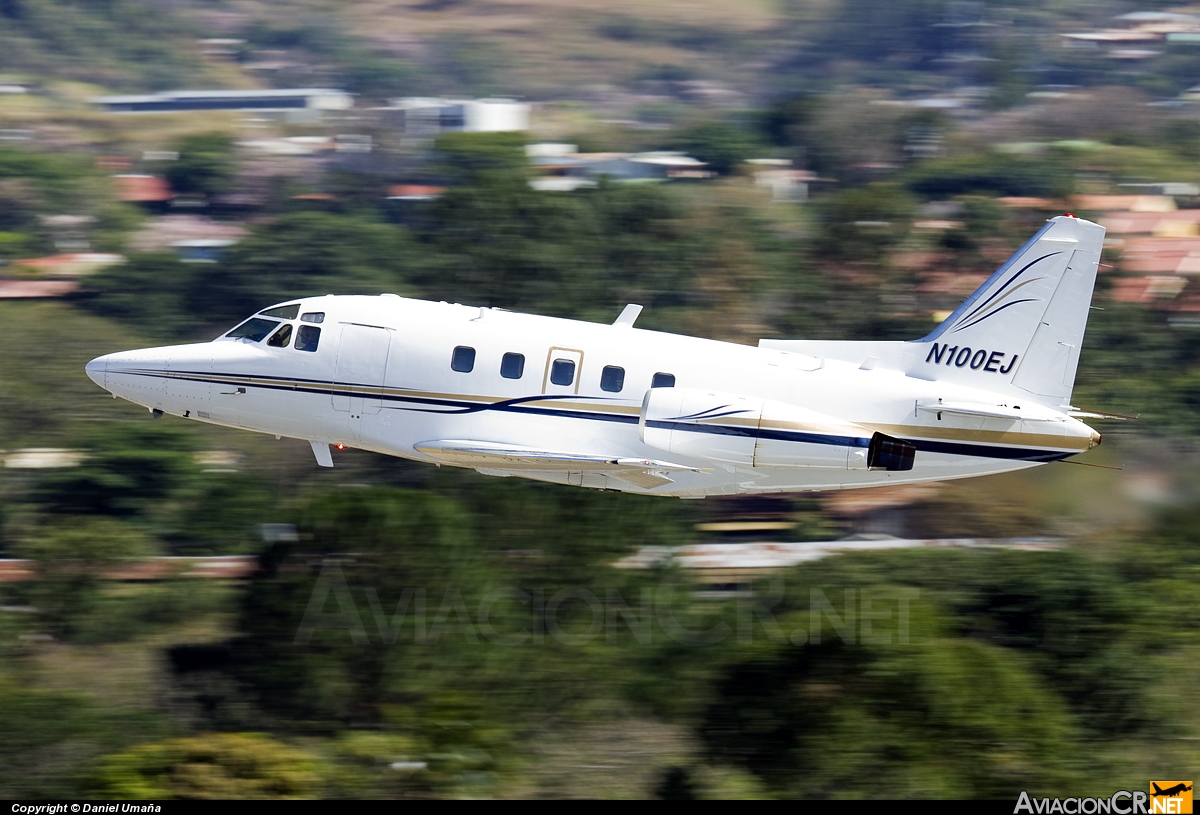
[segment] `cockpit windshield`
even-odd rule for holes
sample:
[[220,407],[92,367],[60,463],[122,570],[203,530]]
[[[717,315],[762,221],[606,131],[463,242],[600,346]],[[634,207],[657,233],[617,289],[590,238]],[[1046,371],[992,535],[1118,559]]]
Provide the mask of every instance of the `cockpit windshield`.
[[259,318],[255,317],[246,321],[225,335],[226,338],[244,338],[257,343],[267,336],[279,323],[278,321]]
[[[300,315],[301,303],[293,303],[263,310],[224,335],[223,338],[244,340],[257,343],[269,337],[265,345],[278,348],[292,347],[302,351],[315,352],[318,347],[321,329],[314,325],[324,323],[325,312],[307,312]],[[290,321],[299,319],[299,325]]]

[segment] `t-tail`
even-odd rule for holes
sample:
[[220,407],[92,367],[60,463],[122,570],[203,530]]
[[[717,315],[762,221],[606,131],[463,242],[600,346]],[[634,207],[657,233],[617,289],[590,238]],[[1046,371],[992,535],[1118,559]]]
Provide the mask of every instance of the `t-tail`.
[[928,336],[912,344],[905,355],[907,373],[921,378],[952,382],[1017,395],[1052,407],[1065,408],[1069,406],[1106,229],[1098,224],[1067,215],[1052,219]]
[[901,370],[913,377],[976,387],[1065,410],[1069,405],[1105,234],[1103,226],[1068,215],[1053,218],[1006,262],[991,277],[932,332],[921,340],[906,342],[866,341],[762,340],[759,346],[793,352]]

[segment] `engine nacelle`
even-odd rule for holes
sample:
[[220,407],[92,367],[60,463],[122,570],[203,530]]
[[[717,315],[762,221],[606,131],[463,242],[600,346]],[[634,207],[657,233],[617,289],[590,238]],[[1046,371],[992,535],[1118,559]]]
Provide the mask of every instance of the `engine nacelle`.
[[912,469],[912,456],[880,455],[882,445],[892,452],[897,444],[912,450],[906,442],[891,439],[861,426],[789,404],[742,395],[685,388],[654,388],[647,392],[640,415],[639,430],[643,443],[673,454],[750,467],[795,467],[864,470],[870,467],[882,469]]

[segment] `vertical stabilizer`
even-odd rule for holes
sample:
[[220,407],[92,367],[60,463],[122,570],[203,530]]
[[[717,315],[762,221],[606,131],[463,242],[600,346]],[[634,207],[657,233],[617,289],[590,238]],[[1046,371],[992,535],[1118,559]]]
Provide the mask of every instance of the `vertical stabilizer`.
[[1067,215],[1054,218],[928,336],[910,345],[905,357],[907,373],[921,378],[956,383],[1019,396],[1050,406],[1063,407],[1069,404],[1105,233],[1103,226]]

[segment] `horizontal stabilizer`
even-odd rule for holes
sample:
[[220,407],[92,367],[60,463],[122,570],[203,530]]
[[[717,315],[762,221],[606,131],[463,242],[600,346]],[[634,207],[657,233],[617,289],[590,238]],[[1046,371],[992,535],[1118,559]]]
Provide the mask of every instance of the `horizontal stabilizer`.
[[1005,405],[989,405],[981,403],[951,402],[944,402],[940,400],[936,402],[917,403],[916,409],[923,412],[940,414],[945,413],[960,415],[1018,420],[1031,417],[1028,411],[1023,411],[1018,407],[1012,407]]
[[1069,417],[1083,419],[1084,418],[1118,420],[1135,420],[1140,418],[1140,414],[1132,415],[1128,415],[1086,410],[1076,409],[1068,412]]

